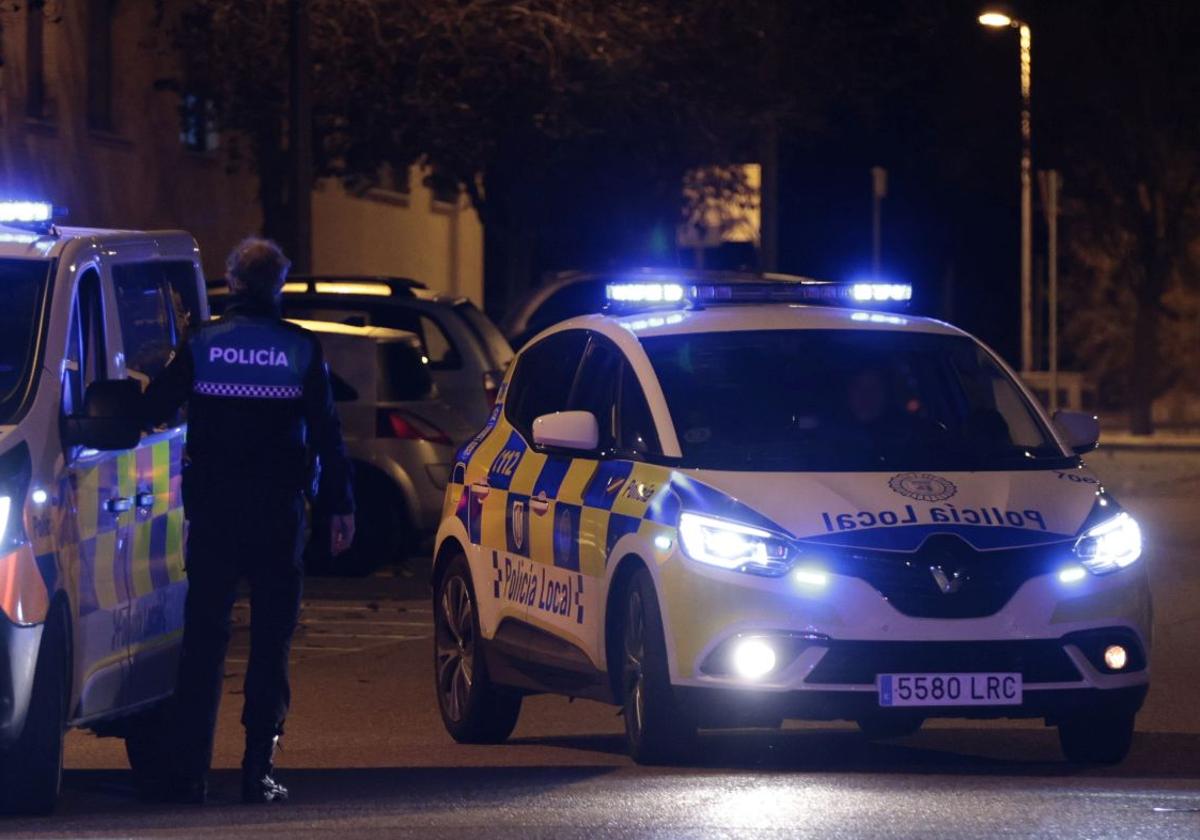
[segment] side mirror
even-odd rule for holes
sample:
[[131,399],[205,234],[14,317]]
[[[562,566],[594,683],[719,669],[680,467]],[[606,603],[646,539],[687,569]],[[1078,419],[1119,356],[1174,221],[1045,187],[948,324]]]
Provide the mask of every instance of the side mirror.
[[1084,454],[1097,448],[1100,434],[1100,425],[1097,417],[1088,413],[1068,410],[1059,410],[1054,413],[1053,418],[1056,425],[1066,438],[1069,446],[1078,454]]
[[141,386],[136,380],[130,379],[94,381],[86,390],[82,415],[73,415],[66,418],[64,424],[64,442],[69,446],[81,446],[101,450],[119,450],[134,448],[140,440],[142,427],[140,416]]
[[595,451],[599,441],[599,428],[597,418],[589,411],[565,411],[543,415],[535,419],[533,426],[533,437],[536,445],[586,451]]

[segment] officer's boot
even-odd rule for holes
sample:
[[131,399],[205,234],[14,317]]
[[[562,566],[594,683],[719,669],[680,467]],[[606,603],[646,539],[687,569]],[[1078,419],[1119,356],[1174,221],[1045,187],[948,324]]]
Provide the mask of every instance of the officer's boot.
[[246,749],[243,761],[242,792],[242,799],[244,803],[255,804],[286,801],[288,797],[288,790],[273,779],[273,758],[278,739],[277,735],[265,737],[248,734],[246,740]]

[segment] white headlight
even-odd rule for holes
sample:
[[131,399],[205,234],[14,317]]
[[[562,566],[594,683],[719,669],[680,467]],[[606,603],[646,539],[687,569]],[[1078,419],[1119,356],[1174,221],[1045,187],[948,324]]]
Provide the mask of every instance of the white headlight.
[[751,571],[767,574],[782,574],[787,568],[787,546],[783,540],[762,529],[691,513],[685,512],[680,516],[679,534],[681,543],[688,556],[693,560],[726,569]]
[[7,496],[0,496],[0,542],[2,544],[7,534],[7,526],[9,517],[11,510],[11,497]]
[[1135,520],[1126,513],[1122,513],[1091,528],[1080,537],[1075,546],[1075,552],[1084,566],[1093,574],[1106,574],[1131,565],[1140,557],[1142,550],[1142,540],[1140,528]]

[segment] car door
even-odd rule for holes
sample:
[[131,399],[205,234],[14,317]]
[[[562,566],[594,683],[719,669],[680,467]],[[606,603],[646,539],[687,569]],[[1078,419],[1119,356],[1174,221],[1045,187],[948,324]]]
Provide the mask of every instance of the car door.
[[[180,488],[185,429],[181,412],[170,423],[143,436],[133,455],[133,516],[129,526],[129,609],[128,640],[131,666],[129,702],[139,704],[170,694],[175,684],[187,583],[184,572],[184,516]],[[163,371],[188,325],[198,321],[198,275],[192,262],[151,259],[112,264],[111,274],[127,371],[134,378],[150,380]]]
[[[128,640],[130,580],[128,541],[130,523],[134,519],[135,462],[131,451],[99,451],[81,447],[69,447],[64,453],[64,468],[57,498],[59,502],[58,547],[76,591],[75,680],[80,696],[77,718],[88,719],[121,707],[128,703]],[[108,378],[116,343],[106,328],[106,315],[112,307],[96,267],[90,265],[81,272],[77,285],[63,364],[61,409],[64,415],[81,412],[86,388],[92,382]]]
[[548,337],[521,356],[507,392],[504,416],[478,448],[468,466],[465,482],[468,499],[468,520],[472,541],[477,545],[479,568],[488,584],[477,590],[483,612],[492,612],[497,627],[506,617],[528,622],[530,611],[545,603],[546,567],[553,568],[552,503],[574,462],[568,453],[542,453],[533,449],[532,425],[537,416],[565,409],[579,361],[586,345],[586,332],[566,331]]

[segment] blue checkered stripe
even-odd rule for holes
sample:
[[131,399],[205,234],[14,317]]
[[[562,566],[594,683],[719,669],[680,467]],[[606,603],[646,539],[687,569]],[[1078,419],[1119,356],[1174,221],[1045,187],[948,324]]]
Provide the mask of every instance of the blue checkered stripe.
[[298,385],[281,385],[247,384],[203,381],[199,381],[194,384],[194,393],[206,396],[258,399],[299,399],[302,395],[302,387]]

